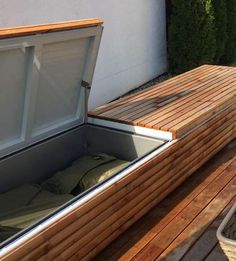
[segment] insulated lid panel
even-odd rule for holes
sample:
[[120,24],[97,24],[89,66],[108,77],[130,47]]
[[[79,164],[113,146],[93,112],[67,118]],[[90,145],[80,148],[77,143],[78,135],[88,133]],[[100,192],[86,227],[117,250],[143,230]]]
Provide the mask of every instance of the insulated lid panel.
[[77,40],[72,40],[49,44],[43,46],[41,54],[41,64],[37,95],[35,105],[35,113],[33,127],[33,135],[37,135],[37,133],[42,133],[49,128],[52,128],[56,125],[62,125],[67,122],[79,119],[82,109],[79,105],[79,98],[81,90],[81,83],[83,76],[83,69],[85,65],[88,48],[90,39],[85,38]]
[[[15,49],[3,51],[0,52],[0,78],[1,80],[0,89],[0,138],[1,148],[7,147],[13,142],[21,142],[21,135],[22,123],[24,107],[24,98],[26,89],[25,86],[26,60],[23,50],[19,48],[15,48]],[[10,77],[5,77],[7,75]]]
[[8,154],[76,126],[83,124],[86,117],[86,108],[89,90],[83,86],[85,82],[87,87],[91,86],[93,74],[100,42],[102,31],[101,21],[97,19],[91,20],[74,21],[65,23],[53,24],[50,31],[50,25],[31,26],[22,28],[5,29],[5,39],[4,36],[4,29],[0,30],[0,122],[1,126],[0,133],[0,157],[4,156]]

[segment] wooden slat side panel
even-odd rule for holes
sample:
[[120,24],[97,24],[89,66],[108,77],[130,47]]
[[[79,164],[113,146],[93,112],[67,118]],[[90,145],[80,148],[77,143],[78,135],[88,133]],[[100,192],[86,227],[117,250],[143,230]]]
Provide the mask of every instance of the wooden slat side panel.
[[[92,234],[100,234],[99,238],[102,239],[102,234],[110,232],[111,228],[110,227],[109,231],[104,232],[110,225],[114,229],[119,227],[123,220],[126,220],[125,216],[130,217],[132,212],[136,213],[139,209],[140,202],[142,202],[144,198],[149,197],[150,193],[152,198],[155,197],[155,198],[162,197],[166,190],[168,190],[168,186],[175,182],[179,178],[174,175],[174,179],[169,176],[166,177],[165,181],[160,184],[158,181],[152,182],[155,183],[146,188],[144,192],[136,195],[134,199],[126,197],[127,203],[125,207],[120,207],[118,210],[114,209],[111,216],[102,221],[100,226],[93,227],[93,230],[88,232],[83,240],[78,240],[78,234],[76,237],[76,233],[68,238],[67,249],[64,250],[63,254],[63,258],[67,258],[67,254],[68,256],[71,252],[79,250],[83,246],[90,243],[93,238]],[[71,244],[77,237],[77,241],[72,248]],[[63,242],[60,247],[63,248]],[[189,163],[187,166],[189,167]],[[128,210],[133,210],[131,211]],[[65,248],[65,244],[64,247]]]
[[46,33],[70,30],[88,27],[98,26],[103,24],[103,21],[97,18],[92,18],[94,19],[86,19],[74,21],[69,21],[56,23],[44,24],[36,25],[26,26],[11,28],[1,28],[0,31],[0,39],[13,37],[17,37],[31,35]]
[[[132,218],[128,220],[126,224],[119,228],[115,233],[111,234],[111,236],[106,238],[106,239],[91,250],[91,246],[90,245],[90,249],[85,249],[83,253],[79,251],[79,253],[75,255],[78,261],[79,259],[80,261],[80,255],[83,254],[87,253],[87,257],[86,255],[82,260],[89,260],[95,256],[103,249],[123,232],[143,215],[153,207],[171,192],[178,186],[182,183],[184,179],[186,179],[191,173],[188,175],[183,177],[183,180],[179,179],[173,184],[169,186],[169,193],[168,190],[164,191],[164,195],[162,195],[162,198],[157,198],[158,201],[156,203],[154,198],[152,202],[149,204],[146,203],[144,207],[144,214],[142,211],[138,212],[142,214],[138,214]],[[158,246],[154,248],[154,252],[158,251],[160,252],[164,250],[162,248],[161,250]],[[222,144],[221,148],[225,146],[225,144],[229,142],[231,140],[229,139],[224,141],[226,142]],[[205,161],[201,162],[200,163],[201,166]],[[214,151],[215,154],[218,151]],[[145,255],[145,258],[147,258],[147,255]],[[197,169],[199,166],[195,168]],[[213,154],[209,155],[212,156]],[[152,251],[151,249],[148,250]],[[144,259],[147,260],[149,259]]]
[[[108,220],[111,216],[114,210],[114,209],[118,209],[127,202],[131,200],[132,198],[137,196],[140,192],[140,187],[136,187],[138,188],[133,190],[129,193],[129,196],[127,196],[123,199],[119,201],[118,202],[118,198],[116,198],[117,202],[112,204],[112,208],[108,209],[104,209],[104,210],[101,215],[98,216],[94,219],[91,218],[94,217],[88,214],[86,215],[87,219],[92,219],[92,222],[88,225],[85,224],[82,228],[82,223],[76,222],[64,230],[62,230],[64,238],[67,235],[68,238],[62,243],[57,246],[56,248],[51,251],[48,251],[53,255],[55,255],[56,251],[59,252],[61,247],[66,246],[66,241],[68,241],[67,245],[70,245],[71,241],[76,240],[77,234],[72,232],[80,230],[80,237],[86,236],[93,228],[96,228],[96,225],[104,220]],[[172,173],[170,169],[169,170],[169,174],[164,177],[160,178],[160,177],[159,178],[159,182],[155,181],[156,176],[154,176],[144,183],[139,180],[139,185],[141,182],[142,186],[141,189],[143,190],[149,186],[154,182],[156,182],[156,184],[160,186],[161,182],[165,182]],[[61,237],[55,236],[49,241],[56,243],[57,241],[59,244],[62,239]],[[184,160],[184,158],[187,158],[187,154],[185,155],[181,155],[181,160]],[[128,191],[123,191],[123,194],[127,195]],[[178,161],[174,164],[178,166]],[[158,175],[160,176],[161,172],[159,172]],[[165,167],[165,172],[163,172],[165,175],[166,169]],[[81,241],[80,243],[80,247],[82,245]],[[138,197],[136,201],[139,201]],[[135,183],[138,181],[136,179]],[[219,128],[219,132],[221,131]],[[97,213],[95,214],[98,214],[98,210]],[[199,147],[199,142],[198,145]],[[165,178],[164,180],[162,179]],[[134,182],[133,185],[134,187]]]
[[[115,203],[105,217],[106,211],[102,213],[102,217],[99,222],[95,223],[91,229],[90,225],[84,235],[80,233],[80,237],[88,236],[89,232],[93,229],[98,229],[96,224],[106,220],[106,224],[103,225],[106,227],[108,222],[110,222],[110,224],[114,223],[114,219],[112,219],[117,217],[112,216],[116,210],[120,210],[126,202],[126,208],[129,208],[129,204],[131,209],[133,205],[138,204],[144,196],[142,191],[146,190],[150,190],[151,186],[157,193],[158,190],[162,189],[165,184],[168,180],[172,180],[175,176],[175,172],[180,171],[179,166],[180,162],[184,163],[189,169],[189,160],[186,160],[188,154],[181,155],[180,159],[176,160],[175,165],[170,168],[166,168],[158,173],[160,175],[154,175],[147,181],[141,184],[143,185],[137,189],[132,191],[128,197],[127,192],[124,199]],[[68,241],[67,246],[69,246],[73,240],[74,237],[75,241],[77,237],[76,232],[69,237],[66,241]],[[77,240],[77,244],[81,247],[83,242]],[[118,215],[121,216],[128,210],[126,209]],[[62,243],[58,250],[66,246]],[[192,158],[194,158],[197,154],[193,152]],[[193,151],[197,149],[195,145]],[[77,230],[78,228],[76,227],[73,229]],[[83,226],[82,230],[86,228]],[[198,150],[198,154],[201,152]],[[161,172],[163,176],[160,176]],[[48,252],[53,252],[52,250]],[[93,220],[93,222],[97,220]],[[95,231],[93,230],[93,234]],[[91,240],[89,239],[87,242]]]
[[101,253],[97,256],[95,260],[117,260],[122,258],[124,260],[130,260],[149,242],[181,212],[188,206],[191,201],[192,201],[214,181],[236,158],[235,151],[231,144],[225,147],[219,154],[212,159],[203,167],[198,171],[175,191],[151,211],[143,218],[136,222],[134,226],[124,233]]
[[[71,247],[62,253],[64,254],[60,257],[62,258],[66,258],[69,257],[65,255],[68,253],[71,253],[71,249],[69,249],[73,247]],[[78,252],[78,248],[82,245],[80,244],[83,242],[79,241],[74,245],[76,246],[73,246],[75,252],[77,250]],[[152,191],[152,197],[158,196],[153,193],[157,191],[155,191],[156,187],[154,185],[153,187],[154,191]],[[228,135],[232,135],[232,132],[228,131],[230,130],[228,129],[227,128],[226,133],[228,133]],[[88,238],[87,243],[90,243],[92,238],[92,234],[89,239]],[[102,237],[101,232],[103,231],[98,231],[99,237],[100,238]],[[165,193],[165,190],[163,191],[159,191],[161,195],[162,193],[162,196],[164,191]],[[126,213],[127,212],[127,207],[126,209],[122,214]],[[141,200],[139,199],[136,201],[138,202]],[[137,203],[134,203],[134,205],[135,207]],[[167,188],[169,185],[171,184],[167,184]],[[189,165],[186,166],[189,168]],[[169,181],[171,182],[172,181],[173,183],[173,180]],[[213,142],[215,143],[215,139]],[[124,219],[123,215],[122,218]],[[216,138],[219,139],[219,137]],[[130,207],[128,208],[129,210],[130,208]],[[107,224],[108,226],[110,225],[108,224]],[[194,156],[196,156],[195,154]],[[175,181],[174,182],[175,184]],[[113,223],[114,225],[114,222]]]
[[[6,256],[5,260],[13,260],[22,256],[26,258],[29,251],[34,249],[38,247],[42,249],[42,251],[36,250],[40,252],[35,254],[40,255],[47,249],[50,249],[50,251],[55,251],[53,255],[64,251],[68,246],[66,241],[62,248],[58,247],[59,239],[64,241],[69,239],[73,230],[75,223],[73,222],[78,222],[77,225],[81,226],[85,226],[87,223],[87,228],[91,225],[90,218],[94,218],[94,212],[100,213],[105,210],[101,207],[103,202],[106,203],[102,206],[108,208],[114,204],[116,199],[115,193],[119,193],[121,189],[126,187],[128,189],[133,188],[127,191],[131,191],[138,186],[137,182],[133,187],[132,183],[139,177],[145,177],[146,173],[149,173],[146,178],[146,182],[148,182],[148,177],[150,178],[157,175],[155,173],[159,173],[158,168],[160,163],[165,159],[166,164],[168,164],[169,157],[172,161],[176,157],[181,158],[179,157],[183,156],[178,154],[180,148],[183,148],[184,145],[187,146],[190,141],[195,138],[197,144],[199,141],[197,136],[205,131],[207,133],[210,129],[212,132],[217,124],[216,119],[213,119],[205,125],[200,128],[190,135],[183,139],[175,143],[168,150],[161,154],[156,158],[149,162],[133,173],[129,175],[110,188],[106,191],[105,191],[95,199],[93,199],[75,212],[70,215],[52,226],[52,227],[38,235],[34,238],[30,240],[24,245],[23,245],[18,249],[12,252],[10,255]],[[227,129],[227,133],[223,132],[218,135],[223,135],[222,138],[217,145],[216,140],[208,140],[207,135],[205,137],[206,146],[213,143],[216,148],[212,150],[212,154],[209,153],[210,156],[214,154],[218,149],[235,136],[235,123],[230,122],[233,127]],[[197,161],[189,170],[194,171],[194,166],[198,167],[205,162],[208,158],[208,154],[203,154],[201,149],[199,153],[204,155],[203,159],[201,159],[195,155],[194,155]],[[227,117],[222,117],[222,115],[219,115],[216,117],[223,127],[228,126],[229,122],[229,118],[235,122],[235,116],[232,116],[227,119]],[[86,248],[86,250],[91,249],[91,245],[86,245],[88,241],[91,241],[91,238],[87,238],[87,239],[83,237],[84,247],[83,252]],[[69,230],[67,227],[71,228],[69,234],[65,234],[67,237],[63,239],[64,232],[62,234],[63,228],[67,228],[65,232]],[[78,241],[81,237],[79,231],[76,237],[74,237],[73,242]],[[113,208],[112,212],[108,213],[115,213],[121,209],[118,205],[117,208]],[[100,229],[105,228],[103,223],[102,225],[104,227],[99,227],[97,223],[97,230],[101,233]],[[191,165],[191,161],[187,160],[188,164],[187,165],[188,169]],[[139,195],[143,191],[141,186],[139,186]],[[77,251],[77,247],[69,253],[73,256],[73,251]],[[109,198],[114,194],[113,201],[109,201]],[[118,229],[119,231],[123,231],[127,226],[126,224],[122,230]],[[105,237],[109,237],[110,230],[109,232]],[[231,107],[230,113],[234,113]],[[45,259],[49,258],[48,257],[46,252]],[[148,193],[145,189],[143,193]],[[57,250],[52,250],[57,246]],[[118,194],[121,199],[123,196]],[[149,194],[143,194],[145,197]],[[124,190],[121,192],[125,195]],[[187,152],[183,149],[183,153]],[[177,152],[176,156],[173,152]],[[178,165],[173,165],[178,168]],[[184,175],[183,180],[186,178]],[[222,144],[219,143],[222,140]],[[179,184],[176,181],[175,184]],[[141,212],[145,214],[145,211]],[[115,226],[113,229],[117,229]],[[53,241],[52,238],[56,238]],[[170,170],[167,168],[168,172]],[[126,201],[124,201],[123,206]],[[226,137],[225,135],[229,135]],[[128,186],[126,185],[131,184]]]

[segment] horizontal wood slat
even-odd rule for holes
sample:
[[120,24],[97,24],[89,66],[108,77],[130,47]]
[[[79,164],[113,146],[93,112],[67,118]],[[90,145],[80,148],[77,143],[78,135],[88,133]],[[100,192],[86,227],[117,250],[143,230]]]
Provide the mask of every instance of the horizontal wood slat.
[[99,19],[95,18],[91,19],[87,19],[72,21],[61,22],[48,24],[33,25],[11,28],[0,28],[0,39],[13,37],[17,37],[31,35],[46,33],[62,31],[69,30],[77,29],[81,28],[97,26],[103,24],[103,21]]
[[231,140],[235,137],[235,126],[236,122],[235,105],[227,109],[193,132],[184,138],[177,141],[170,147],[155,158],[130,174],[84,205],[43,232],[37,235],[19,248],[14,251],[7,256],[2,260],[15,260],[20,257],[24,260],[36,259],[41,260],[64,260],[74,255],[78,259],[82,258],[89,259],[96,254],[115,238],[172,191],[205,162]]
[[[145,115],[141,115],[144,124],[159,125],[152,110],[149,120],[147,112],[152,107],[149,102],[142,108],[142,97],[153,98],[159,97],[160,110],[155,107],[156,113],[160,113],[160,117],[162,124],[157,127],[172,130],[178,139],[173,141],[170,146],[160,153],[110,186],[99,194],[65,216],[1,258],[2,261],[20,260],[90,260],[122,233],[168,195],[223,147],[236,137],[236,107],[234,78],[236,70],[228,67],[206,65],[163,83],[163,89],[155,87],[147,91],[113,103],[96,110],[94,116],[97,112],[109,115],[110,109],[112,116],[116,115],[116,111],[118,107],[118,115],[124,115],[134,107],[126,101],[137,102],[137,108],[145,109]],[[150,240],[157,242],[147,246],[144,255],[148,252],[156,256],[152,251],[165,255],[165,250],[168,246],[167,241],[163,242],[153,236]],[[230,174],[221,181],[219,173],[217,186],[224,188],[233,178]],[[180,95],[180,100],[176,100],[172,95],[174,91],[174,85],[178,88],[177,92],[183,91],[183,96]],[[170,104],[165,104],[165,100],[161,100],[162,91],[169,96]],[[137,117],[131,111],[129,116]],[[174,118],[174,111],[179,117]],[[196,211],[198,211],[198,204],[195,205]],[[178,234],[172,235],[178,238]]]
[[[81,259],[80,253],[76,255],[76,260],[89,260],[102,250],[107,244],[109,242],[111,242],[135,222],[145,213],[150,210],[159,202],[163,199],[172,191],[182,183],[188,176],[192,174],[191,172],[184,175],[182,176],[178,179],[171,181],[174,183],[168,183],[166,189],[161,192],[159,197],[150,198],[145,201],[143,202],[144,211],[139,211],[133,216],[129,219],[128,220],[126,224],[124,224],[116,230],[114,234],[112,234],[110,238],[108,236],[104,241],[106,242],[97,243],[97,245],[91,252],[91,247],[90,245],[90,250],[85,250],[88,255],[83,259]],[[227,139],[221,144],[220,148],[224,147],[227,142],[229,142],[229,138],[227,141]],[[200,166],[198,165],[202,165],[206,161],[202,161],[196,166],[195,170]],[[212,151],[212,154],[208,154],[211,156],[219,150],[215,150],[217,151]],[[145,260],[148,260],[147,257],[145,254]],[[82,256],[86,252],[81,252]],[[149,200],[150,199],[150,203],[148,202]]]
[[[143,260],[142,258],[149,252],[152,246],[157,247],[162,250],[159,251],[155,251],[150,258],[154,259],[158,257],[163,258],[170,253],[169,250],[172,251],[168,248],[174,249],[171,247],[177,247],[178,245],[171,244],[175,239],[178,244],[178,237],[183,234],[188,231],[188,227],[191,226],[191,222],[195,223],[194,222],[195,217],[200,216],[197,218],[200,218],[202,214],[202,208],[209,209],[208,205],[211,206],[212,202],[212,198],[216,198],[216,202],[222,201],[222,205],[218,204],[218,209],[222,210],[221,208],[228,204],[229,201],[232,200],[233,195],[232,186],[236,184],[235,173],[232,171],[230,172],[226,170],[228,175],[224,172],[211,184],[192,202],[174,219],[172,220],[170,224],[157,235],[142,251],[138,256],[138,260]],[[217,207],[214,203],[214,209],[215,211],[211,213],[217,216]],[[223,188],[223,195],[219,195],[220,198],[217,198],[218,194]],[[188,233],[194,233],[194,229],[192,231]],[[179,252],[178,255],[182,255]]]
[[208,162],[206,167],[202,168],[195,174],[177,189],[175,193],[173,193],[151,211],[144,217],[145,221],[140,220],[131,228],[127,231],[102,252],[99,256],[96,257],[96,260],[130,260],[138,253],[178,215],[200,194],[213,182],[217,179],[226,168],[236,159],[236,155],[232,157],[231,151],[226,148],[213,159]]
[[[216,230],[230,207],[235,201],[236,194],[235,190],[236,164],[236,143],[232,142],[215,157],[197,172],[174,192],[117,239],[95,258],[96,261],[103,260],[143,260],[144,256],[146,260],[155,260],[160,252],[161,244],[168,243],[172,237],[174,240],[166,249],[165,245],[162,253],[157,260],[204,260],[213,250],[215,253],[215,246],[218,241],[216,237]],[[215,258],[214,260],[226,260],[228,259]],[[186,227],[187,221],[191,223]],[[205,204],[208,200],[209,204]],[[223,255],[218,256],[223,258]]]
[[[172,103],[169,104],[164,101],[159,103],[158,106],[161,108],[158,108],[158,112],[156,111],[153,112],[153,118],[155,119],[161,112],[166,110],[170,111],[177,108],[173,106],[182,107],[185,100],[189,102],[195,93],[194,99],[197,93],[201,95],[208,91],[211,86],[215,87],[214,84],[216,79],[221,80],[227,78],[229,73],[227,69],[223,72],[217,68],[211,68],[211,70],[204,74],[201,71],[197,73],[195,71],[194,76],[186,78],[173,84],[167,84],[169,81],[164,82],[162,87],[165,87],[165,89],[161,91],[157,88],[150,93],[152,94],[147,97],[143,94],[139,99],[141,104],[140,106],[135,103],[135,104],[128,99],[126,105],[118,109],[122,110],[122,108],[129,106],[129,108],[136,109],[136,110],[128,114],[127,110],[124,117],[119,114],[111,114],[111,109],[107,113],[103,113],[102,116],[108,115],[109,117],[113,116],[118,117],[122,120],[127,120],[127,119],[131,120],[138,119],[142,122],[145,118],[147,122],[151,120],[151,115],[147,113],[150,107],[153,111],[153,106],[147,106],[148,104],[152,105],[153,101],[159,99],[161,100],[163,96],[174,97],[177,92],[180,91],[178,95],[181,100],[174,99]],[[185,91],[181,92],[182,88],[184,83],[185,88],[189,87],[192,91]],[[137,113],[142,106],[142,114],[139,114],[137,118]],[[130,118],[131,115],[134,115],[134,118]],[[166,106],[161,107],[162,103]],[[185,94],[189,94],[188,96],[184,96]],[[147,103],[145,100],[148,98]],[[165,86],[164,83],[168,85]],[[115,112],[118,110],[116,108]],[[208,85],[208,88],[205,86]]]
[[236,67],[215,66],[211,65],[205,65],[191,71],[173,78],[141,92],[118,100],[106,105],[104,105],[89,113],[90,117],[108,120],[127,124],[172,132],[174,138],[181,137],[203,122],[226,106],[236,102]]

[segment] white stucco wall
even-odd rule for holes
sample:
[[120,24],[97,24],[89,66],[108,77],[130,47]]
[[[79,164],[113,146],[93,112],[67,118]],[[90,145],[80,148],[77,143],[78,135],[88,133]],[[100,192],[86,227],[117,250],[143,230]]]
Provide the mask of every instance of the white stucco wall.
[[95,107],[111,100],[165,72],[167,67],[166,54],[165,8],[165,0],[36,0],[0,0],[0,26],[5,27],[71,20],[83,18],[98,17],[104,19],[104,31],[99,54],[89,103],[91,108]]

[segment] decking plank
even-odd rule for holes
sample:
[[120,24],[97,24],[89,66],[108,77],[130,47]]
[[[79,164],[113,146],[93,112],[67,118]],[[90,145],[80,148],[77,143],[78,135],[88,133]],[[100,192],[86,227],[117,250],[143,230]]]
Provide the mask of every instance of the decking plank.
[[[224,200],[228,203],[232,198],[234,194],[231,187],[236,185],[236,180],[234,172],[224,172],[209,186],[193,201],[165,228],[139,253],[135,256],[135,260],[153,260],[160,256],[160,258],[164,251],[155,251],[151,257],[149,253],[150,259],[146,259],[146,255],[152,247],[153,246],[157,246],[158,248],[166,250],[177,238],[193,221],[197,215],[198,216],[201,213],[202,209],[206,208],[210,203],[215,196],[218,205],[219,200]],[[222,189],[224,189],[218,197],[216,197]]]
[[207,257],[203,260],[208,261],[228,261],[228,259],[221,248],[219,244],[217,244]]
[[[198,258],[201,260],[200,256],[205,257],[204,246],[210,247],[210,244],[206,245],[207,240],[211,239],[211,243],[217,243],[216,234],[216,229],[211,229],[215,227],[215,228],[219,226],[226,212],[223,213],[223,216],[218,217],[223,209],[229,210],[230,206],[232,206],[235,201],[234,184],[229,187],[227,201],[222,200],[219,205],[219,198],[216,197],[190,224],[175,240],[160,256],[157,260],[167,259],[170,260],[193,260],[192,257]],[[198,240],[198,242],[195,248],[191,249],[192,244]],[[198,239],[204,232],[205,230],[210,233],[205,233],[205,237]],[[210,225],[214,220],[212,227]],[[205,251],[207,250],[205,247]],[[232,198],[229,197],[232,196]]]
[[[188,180],[153,210],[150,212],[102,252],[95,260],[150,260],[154,260],[154,256],[156,259],[157,253],[163,252],[167,249],[162,249],[163,245],[157,244],[152,244],[147,255],[141,256],[142,250],[155,238],[155,235],[159,235],[171,225],[173,229],[173,221],[176,216],[176,210],[177,208],[177,217],[181,212],[181,219],[185,218],[190,219],[189,215],[183,215],[183,209],[193,203],[203,209],[197,219],[196,214],[193,218],[196,224],[201,227],[202,222],[208,218],[209,213],[214,216],[211,219],[212,223],[207,232],[206,227],[202,230],[204,233],[199,239],[206,240],[212,235],[211,228],[216,227],[223,215],[221,213],[218,217],[218,220],[214,221],[217,215],[213,210],[218,207],[218,214],[226,207],[228,203],[232,204],[232,200],[235,196],[235,189],[231,186],[235,180],[236,173],[235,170],[235,163],[231,164],[236,160],[236,141],[234,141],[224,149],[210,161],[199,170],[196,172],[196,176]],[[210,204],[203,204],[196,202],[196,198],[199,198],[199,191],[201,195],[208,187],[212,187],[212,183],[217,184],[218,192],[210,199],[209,194],[207,197]],[[227,173],[231,172],[232,177],[231,181],[224,186],[222,190],[219,190],[220,182],[219,176],[222,176],[227,168]],[[211,261],[216,255],[216,249],[208,257]],[[189,249],[193,251],[198,245],[195,239],[195,245]],[[205,250],[203,255],[207,255],[207,251]],[[224,203],[218,204],[219,200]],[[204,206],[206,206],[206,210],[204,212]],[[180,213],[178,210],[179,205],[180,207]],[[217,260],[225,260],[223,259],[214,259]],[[203,196],[201,200],[205,200]],[[214,248],[214,244],[210,246]],[[208,193],[204,192],[205,196]],[[177,259],[169,259],[172,260],[179,260]],[[209,175],[206,177],[203,175]],[[186,230],[186,236],[188,230]],[[214,194],[211,188],[212,193]]]
[[236,158],[233,151],[225,148],[198,171],[180,187],[151,211],[143,218],[135,224],[108,247],[99,255],[94,260],[115,260],[119,259],[124,260],[130,260],[156,235],[165,227],[198,195],[211,183],[219,176],[226,167],[230,165],[232,161]]
[[[213,151],[206,151],[206,156],[204,153],[202,161],[197,160],[198,164],[193,163],[194,168],[190,169],[188,165],[188,171],[185,170],[185,174],[181,173],[175,179],[165,183],[162,187],[162,190],[157,198],[157,194],[152,191],[149,196],[137,205],[133,206],[132,209],[128,206],[127,207],[128,214],[127,212],[121,219],[123,223],[118,224],[118,226],[116,229],[117,221],[112,227],[108,227],[104,232],[99,234],[99,236],[91,241],[84,249],[80,249],[78,254],[76,255],[78,259],[82,259],[87,252],[85,259],[94,255],[103,249],[106,244],[115,238],[141,217],[142,215],[155,206],[160,200],[164,198],[175,188],[179,186],[187,177],[191,175],[193,170],[195,170],[216,153],[215,149],[210,149]],[[221,141],[221,146],[219,143],[214,145],[219,149],[217,151],[228,143],[227,138]],[[79,243],[75,247],[78,252]]]
[[[201,224],[198,224],[198,233],[197,233],[193,236],[192,237],[187,239],[189,247],[181,250],[183,254],[182,255],[178,254],[178,259],[181,255],[181,257],[183,261],[187,261],[192,260],[197,257],[200,261],[206,258],[215,247],[217,245],[218,241],[217,237],[216,236],[216,231],[223,219],[230,209],[235,201],[235,196],[233,199],[223,210],[210,225],[204,232],[204,227],[201,227]],[[200,237],[199,236],[198,238],[199,234],[203,234]],[[175,252],[177,252],[176,249]]]

